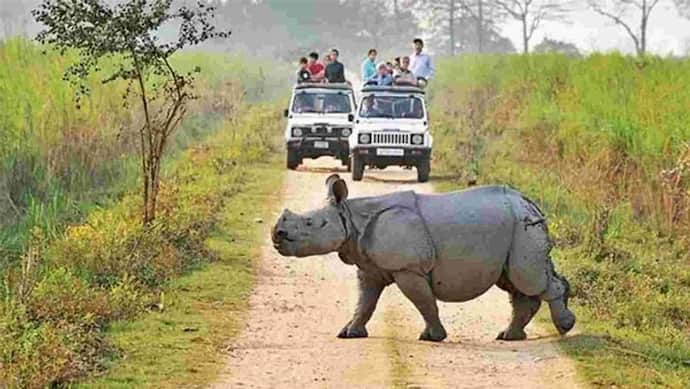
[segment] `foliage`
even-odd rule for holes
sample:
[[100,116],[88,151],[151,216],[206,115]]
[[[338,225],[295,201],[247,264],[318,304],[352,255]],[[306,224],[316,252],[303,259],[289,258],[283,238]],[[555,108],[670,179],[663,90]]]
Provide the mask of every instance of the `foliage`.
[[[116,68],[103,79],[104,84],[119,80],[128,83],[123,98],[126,104],[131,93],[141,102],[143,122],[140,126],[138,144],[140,150],[143,184],[143,221],[146,226],[155,220],[160,182],[160,170],[164,152],[169,139],[186,115],[188,102],[196,97],[192,92],[195,76],[201,69],[182,73],[173,67],[171,59],[176,53],[188,47],[197,45],[209,39],[227,37],[229,33],[216,31],[215,26],[211,24],[214,9],[199,1],[195,10],[182,6],[175,11],[171,10],[172,0],[131,0],[113,5],[97,0],[75,0],[70,2],[43,0],[39,8],[33,11],[36,21],[47,27],[37,35],[37,40],[57,49],[63,54],[72,49],[78,53],[79,60],[67,68],[64,78],[77,86],[77,103],[89,90],[84,80],[92,74],[100,71],[101,62],[105,59],[114,59]],[[178,35],[176,41],[162,43],[156,34],[164,25],[178,24]]]
[[[678,87],[688,80],[690,62],[650,58],[644,64],[633,58],[614,54],[575,58],[555,54],[505,57],[464,57],[441,63],[433,96],[436,163],[443,171],[464,180],[473,177],[481,184],[509,184],[539,202],[547,212],[557,248],[552,253],[560,270],[569,277],[574,293],[573,300],[583,335],[570,338],[562,345],[579,360],[587,377],[600,385],[633,386],[687,387],[690,377],[686,364],[690,349],[690,265],[688,254],[690,216],[687,195],[690,184],[687,177],[688,151],[682,140],[688,139],[690,93]],[[465,151],[469,142],[478,150],[471,161]],[[443,185],[458,186],[457,179]]]
[[[0,42],[0,104],[7,109],[0,110],[0,253],[7,260],[0,264],[0,270],[18,259],[33,227],[40,227],[49,238],[59,235],[65,224],[79,222],[92,208],[105,205],[136,185],[138,174],[136,128],[132,127],[136,118],[122,103],[121,95],[127,89],[124,81],[103,85],[97,77],[89,77],[90,96],[83,100],[81,109],[76,109],[73,99],[75,88],[61,80],[65,69],[78,58],[72,51],[61,57],[53,52],[43,55],[44,47],[21,39]],[[285,80],[276,72],[267,71],[278,65],[231,55],[187,52],[171,58],[176,67],[186,72],[198,66],[203,70],[196,82],[196,92],[201,98],[193,102],[189,109],[191,113],[182,124],[183,130],[175,133],[169,144],[169,151],[178,152],[218,129],[223,115],[232,117],[243,104],[276,97],[274,92],[284,90]],[[103,69],[115,66],[103,63]]]
[[[159,217],[147,230],[140,224],[134,205],[138,196],[132,193],[113,206],[91,212],[86,223],[70,227],[63,237],[49,243],[34,262],[41,265],[35,272],[9,271],[4,280],[0,317],[1,340],[0,347],[0,385],[15,387],[36,387],[69,382],[89,373],[101,370],[114,350],[104,339],[103,332],[114,320],[132,319],[146,308],[153,310],[165,309],[165,303],[159,291],[172,279],[210,259],[205,242],[217,220],[217,214],[226,199],[244,190],[247,166],[264,160],[274,149],[274,124],[280,121],[279,110],[274,106],[254,106],[243,112],[239,120],[228,122],[228,128],[206,144],[191,148],[176,165],[166,185],[162,187]],[[30,291],[19,295],[20,285],[33,285]]]
[[542,42],[535,46],[533,52],[536,53],[558,53],[567,55],[572,56],[580,56],[581,54],[579,50],[575,44],[569,42],[561,41],[554,39],[550,39],[545,37]]

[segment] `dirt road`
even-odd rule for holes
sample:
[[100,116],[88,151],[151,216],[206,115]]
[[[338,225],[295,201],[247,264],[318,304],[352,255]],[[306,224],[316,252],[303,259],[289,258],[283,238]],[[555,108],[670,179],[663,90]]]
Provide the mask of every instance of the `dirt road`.
[[[435,344],[416,340],[424,325],[419,313],[394,285],[386,289],[371,322],[367,326],[370,337],[366,339],[337,339],[336,334],[350,318],[357,300],[355,268],[343,264],[336,255],[299,259],[282,259],[272,247],[267,230],[258,277],[245,330],[231,347],[227,359],[227,370],[213,388],[377,388],[390,387],[419,388],[576,388],[573,364],[558,353],[554,344],[558,338],[539,336],[543,333],[533,325],[527,328],[530,340],[523,342],[498,342],[493,339],[509,323],[510,309],[507,294],[495,288],[476,300],[462,304],[440,304],[441,318],[450,336],[444,343]],[[284,201],[273,216],[277,216],[283,205],[298,213],[319,206],[325,198],[325,179],[339,163],[323,158],[316,161],[309,161],[296,172],[290,172],[284,190]],[[367,171],[363,182],[352,183],[346,171],[340,173],[348,182],[352,197],[410,189],[425,193],[433,192],[431,184],[417,184],[415,170],[389,169],[382,171]]]

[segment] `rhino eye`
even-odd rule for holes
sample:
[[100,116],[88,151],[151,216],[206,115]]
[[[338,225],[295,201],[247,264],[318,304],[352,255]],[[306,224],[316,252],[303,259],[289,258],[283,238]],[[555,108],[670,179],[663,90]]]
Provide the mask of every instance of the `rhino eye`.
[[313,224],[313,220],[310,218],[309,217],[306,221],[306,225],[308,226],[312,226]]
[[323,220],[322,221],[320,228],[321,228],[325,227],[328,223],[325,219]]

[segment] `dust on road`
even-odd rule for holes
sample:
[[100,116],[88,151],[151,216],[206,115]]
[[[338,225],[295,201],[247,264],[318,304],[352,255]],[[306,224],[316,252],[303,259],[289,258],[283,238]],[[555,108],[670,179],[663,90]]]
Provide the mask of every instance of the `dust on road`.
[[[531,340],[524,342],[494,342],[495,335],[508,325],[511,310],[506,293],[494,288],[478,299],[462,304],[439,303],[441,319],[450,336],[443,344],[416,341],[425,324],[419,313],[394,285],[387,287],[368,326],[369,339],[337,339],[336,334],[350,319],[357,299],[356,268],[342,263],[335,254],[303,259],[283,258],[274,250],[266,231],[256,286],[250,302],[251,307],[244,330],[229,348],[226,370],[213,388],[379,388],[392,387],[415,388],[577,388],[573,364],[559,353],[555,344],[558,338],[543,336],[543,332],[532,324],[526,328]],[[285,206],[299,213],[320,206],[325,198],[325,179],[340,164],[328,157],[306,162],[298,171],[289,171],[281,206],[275,209],[269,225]],[[381,194],[411,189],[421,193],[433,193],[432,185],[416,183],[416,170],[389,168],[385,170],[367,170],[363,182],[353,183],[348,173],[340,171],[340,175],[347,180],[351,197]]]

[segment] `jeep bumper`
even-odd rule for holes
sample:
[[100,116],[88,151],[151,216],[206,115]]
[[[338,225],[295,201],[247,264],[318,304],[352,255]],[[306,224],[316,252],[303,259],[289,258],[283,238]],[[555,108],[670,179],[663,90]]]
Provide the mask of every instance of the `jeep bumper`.
[[401,148],[382,146],[360,146],[352,150],[352,153],[366,165],[382,168],[388,166],[416,166],[422,161],[429,160],[431,155],[431,148]]
[[332,156],[341,159],[347,159],[349,152],[349,145],[347,139],[321,138],[305,138],[301,139],[291,140],[287,142],[288,149],[296,151],[300,158],[317,158],[323,156]]

